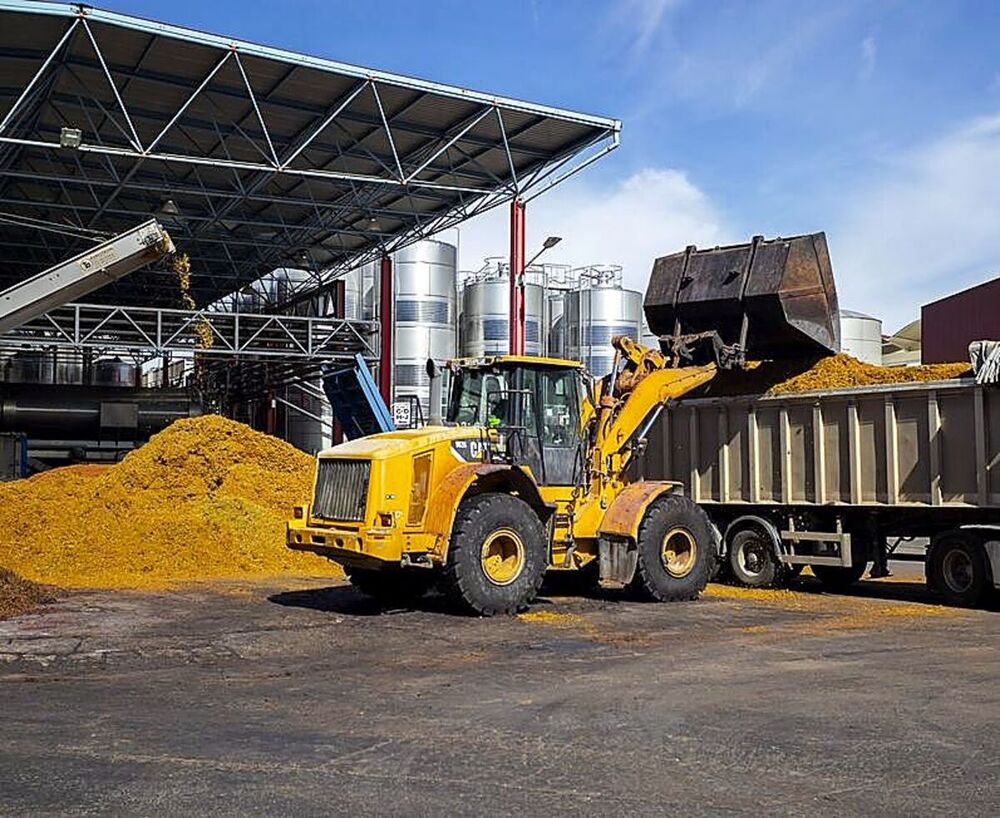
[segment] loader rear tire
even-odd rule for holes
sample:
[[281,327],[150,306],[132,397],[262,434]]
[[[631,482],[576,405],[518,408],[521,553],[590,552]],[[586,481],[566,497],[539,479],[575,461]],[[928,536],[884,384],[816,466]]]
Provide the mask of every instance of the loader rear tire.
[[654,501],[647,510],[640,526],[637,541],[638,556],[636,572],[628,588],[640,598],[664,602],[696,599],[704,589],[712,572],[715,552],[709,518],[702,509],[689,499],[681,495],[667,494]]
[[427,593],[433,585],[434,577],[431,571],[422,568],[377,570],[373,569],[349,568],[345,570],[352,586],[360,592],[384,605],[408,606],[413,604]]
[[532,507],[519,498],[503,493],[483,493],[466,499],[460,505],[456,515],[442,578],[442,590],[458,606],[475,615],[513,614],[525,609],[534,600],[542,583],[547,566],[546,534],[540,519]]

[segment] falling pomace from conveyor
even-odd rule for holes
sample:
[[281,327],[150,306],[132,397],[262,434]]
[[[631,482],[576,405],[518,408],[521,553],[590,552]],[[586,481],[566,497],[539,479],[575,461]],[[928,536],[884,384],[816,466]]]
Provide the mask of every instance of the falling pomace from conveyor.
[[700,250],[694,247],[656,259],[643,305],[650,330],[660,337],[662,349],[679,364],[716,362],[724,368],[739,366],[749,360],[798,359],[817,358],[840,351],[840,328],[838,304],[825,233],[766,240],[758,235],[750,243]]

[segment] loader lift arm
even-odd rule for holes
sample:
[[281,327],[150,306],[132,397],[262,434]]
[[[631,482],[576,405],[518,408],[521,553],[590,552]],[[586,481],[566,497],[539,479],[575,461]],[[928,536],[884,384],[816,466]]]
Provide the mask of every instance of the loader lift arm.
[[605,480],[619,480],[636,453],[641,441],[668,401],[679,398],[712,379],[718,370],[715,364],[694,367],[672,368],[663,353],[643,346],[627,336],[617,336],[611,340],[616,352],[613,372],[600,381],[596,397],[596,415],[593,421],[591,471]]

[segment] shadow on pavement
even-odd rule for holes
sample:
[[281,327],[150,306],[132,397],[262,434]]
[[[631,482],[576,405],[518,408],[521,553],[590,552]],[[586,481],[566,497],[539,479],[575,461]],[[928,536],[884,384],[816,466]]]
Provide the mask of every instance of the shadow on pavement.
[[444,597],[438,594],[430,594],[416,601],[401,605],[386,604],[366,596],[350,586],[346,585],[275,593],[268,597],[268,601],[282,606],[308,609],[354,616],[375,616],[412,611],[435,613],[456,614],[455,610]]
[[[789,584],[788,589],[803,593],[909,602],[933,605],[946,605],[945,601],[928,589],[924,581],[878,580],[863,580],[848,588],[836,591],[827,590],[818,580],[811,577],[802,577]],[[996,593],[988,596],[986,603],[979,606],[981,610],[1000,612],[1000,594]]]

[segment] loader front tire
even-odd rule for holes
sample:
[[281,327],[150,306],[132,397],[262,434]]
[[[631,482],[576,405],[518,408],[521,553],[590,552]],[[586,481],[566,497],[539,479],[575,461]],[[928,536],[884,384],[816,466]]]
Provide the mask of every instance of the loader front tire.
[[546,535],[540,519],[532,507],[519,498],[503,493],[483,493],[463,500],[456,514],[442,579],[442,589],[453,602],[472,614],[483,616],[513,614],[525,609],[536,597],[547,567]]
[[638,557],[636,571],[629,588],[641,598],[663,602],[696,599],[704,589],[712,571],[715,554],[710,521],[704,511],[689,499],[681,495],[667,494],[654,501],[647,510],[640,526],[637,539]]

